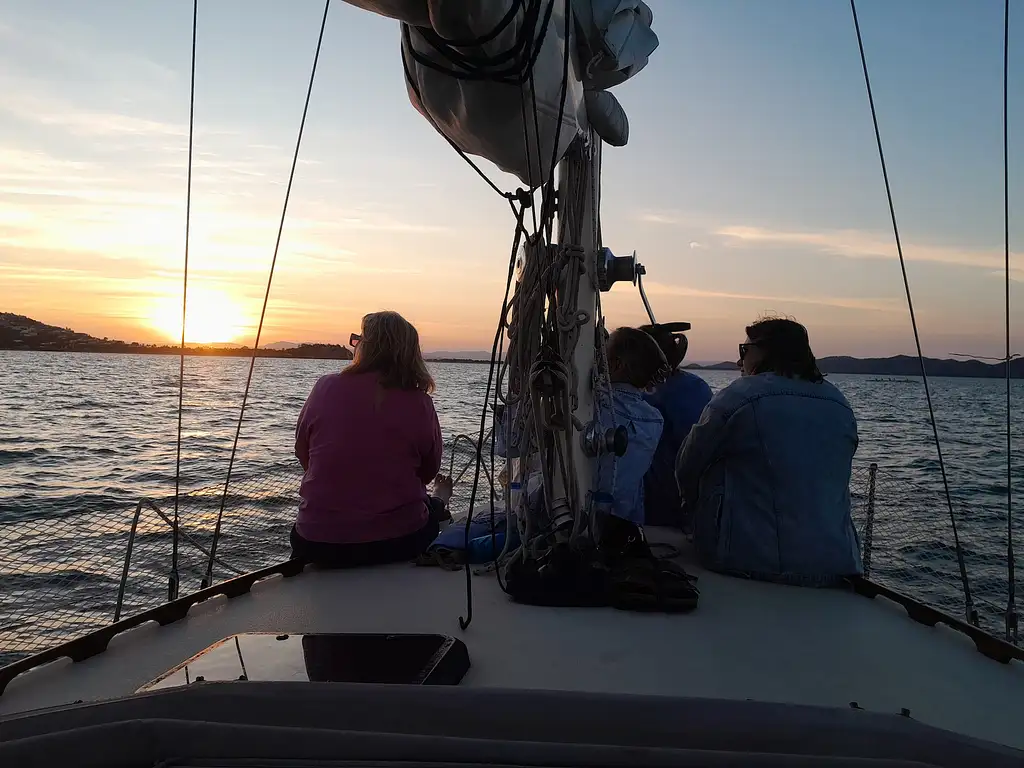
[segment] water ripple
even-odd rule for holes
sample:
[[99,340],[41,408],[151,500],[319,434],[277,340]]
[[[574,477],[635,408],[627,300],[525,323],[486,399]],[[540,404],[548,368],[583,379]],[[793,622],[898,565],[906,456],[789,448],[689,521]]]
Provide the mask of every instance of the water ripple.
[[[173,357],[89,354],[0,352],[0,534],[9,545],[0,555],[0,632],[19,616],[17,607],[37,599],[41,585],[62,581],[59,599],[71,614],[83,606],[99,616],[110,607],[109,574],[118,572],[137,499],[165,499],[173,493],[177,423],[178,359]],[[861,463],[875,461],[884,469],[886,486],[879,491],[878,520],[900,534],[888,541],[879,535],[875,562],[882,577],[935,595],[940,603],[954,599],[959,578],[930,423],[921,387],[915,383],[900,386],[859,376],[832,376],[858,413]],[[973,586],[997,604],[1005,592],[1006,510],[1005,397],[1000,380],[934,379],[933,396],[949,481]],[[223,484],[249,361],[225,358],[186,358],[185,407],[182,415],[181,490]],[[333,361],[262,359],[257,362],[234,472],[235,478],[255,477],[282,466],[298,466],[292,456],[295,419],[315,379],[338,368]],[[486,365],[433,364],[438,386],[435,401],[445,436],[476,432],[487,373]],[[139,568],[161,576],[152,583],[140,579],[131,600],[157,599],[166,580],[165,526],[139,532]],[[269,496],[254,503],[280,515],[260,531],[245,531],[253,547],[285,546],[292,512],[287,497]],[[1024,420],[1013,424],[1013,465],[1024,468]],[[207,535],[219,497],[201,505],[205,517],[187,523]],[[736,376],[731,372],[701,372],[715,390]],[[1014,409],[1024,405],[1024,382],[1013,382]],[[70,557],[75,565],[55,570],[43,565]],[[1013,478],[1013,493],[1024,499],[1020,471]],[[36,532],[19,545],[18,531]]]

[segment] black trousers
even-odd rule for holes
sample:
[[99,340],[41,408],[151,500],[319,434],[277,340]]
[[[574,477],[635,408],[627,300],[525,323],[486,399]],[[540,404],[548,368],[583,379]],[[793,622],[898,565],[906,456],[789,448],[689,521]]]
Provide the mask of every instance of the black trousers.
[[410,534],[398,538],[362,543],[331,543],[310,541],[302,537],[294,525],[291,531],[290,538],[293,559],[327,568],[347,568],[412,560],[424,552],[440,532],[440,523],[451,518],[442,500],[428,496],[429,518],[424,527]]

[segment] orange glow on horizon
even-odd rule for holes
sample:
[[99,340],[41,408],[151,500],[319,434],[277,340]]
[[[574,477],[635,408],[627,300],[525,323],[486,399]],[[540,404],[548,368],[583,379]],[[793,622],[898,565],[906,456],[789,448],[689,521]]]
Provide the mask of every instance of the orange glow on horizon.
[[[253,319],[237,300],[225,291],[201,286],[189,287],[187,302],[185,340],[187,344],[209,344],[238,342],[253,330]],[[181,296],[163,296],[152,301],[147,311],[145,324],[170,341],[179,341],[181,337]]]

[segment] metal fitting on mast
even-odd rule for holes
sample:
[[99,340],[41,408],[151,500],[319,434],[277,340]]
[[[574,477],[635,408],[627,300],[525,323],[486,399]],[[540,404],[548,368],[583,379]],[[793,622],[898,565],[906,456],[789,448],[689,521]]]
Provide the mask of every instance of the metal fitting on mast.
[[592,459],[609,453],[619,457],[624,455],[628,447],[628,433],[624,425],[612,428],[605,428],[599,421],[595,420],[586,425],[581,432],[580,439],[584,454]]

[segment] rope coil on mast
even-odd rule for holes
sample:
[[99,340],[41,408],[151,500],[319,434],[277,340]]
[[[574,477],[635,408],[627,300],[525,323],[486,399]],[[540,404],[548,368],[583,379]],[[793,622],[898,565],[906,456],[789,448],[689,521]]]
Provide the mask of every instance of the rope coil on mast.
[[849,0],[869,104],[894,237],[898,255],[926,400],[953,534],[958,566],[964,595],[966,617],[972,625],[977,626],[978,618],[971,592],[962,545],[960,539],[936,421],[910,286],[887,169],[863,42],[856,6],[856,0]]

